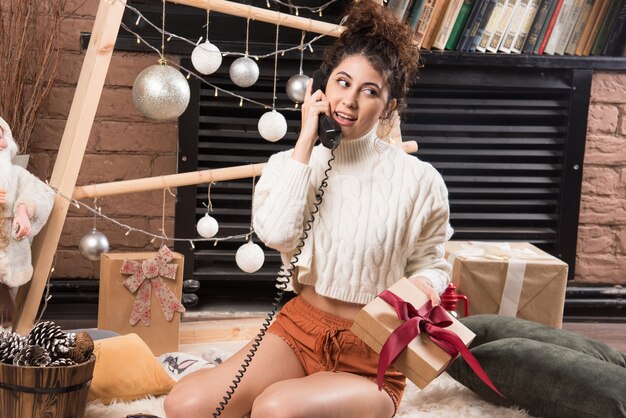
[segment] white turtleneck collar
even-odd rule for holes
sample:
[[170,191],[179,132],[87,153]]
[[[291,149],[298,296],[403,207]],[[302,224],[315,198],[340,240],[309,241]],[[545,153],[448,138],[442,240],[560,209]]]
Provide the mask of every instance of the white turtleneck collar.
[[339,164],[349,166],[354,164],[367,162],[367,161],[378,158],[383,151],[389,146],[377,136],[376,131],[377,133],[378,123],[371,130],[361,137],[357,139],[340,141],[339,145],[335,151],[336,160]]

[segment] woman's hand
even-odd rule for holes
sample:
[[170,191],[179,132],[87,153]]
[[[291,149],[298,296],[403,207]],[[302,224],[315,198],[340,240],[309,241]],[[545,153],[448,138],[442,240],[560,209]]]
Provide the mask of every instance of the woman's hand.
[[312,149],[318,137],[318,119],[320,114],[326,114],[330,116],[330,106],[324,93],[320,90],[312,92],[312,79],[310,79],[307,84],[304,101],[301,108],[301,127],[300,134],[297,141],[292,158],[303,163],[308,164]]
[[26,237],[30,234],[31,230],[31,223],[28,216],[28,212],[26,207],[24,204],[20,204],[18,207],[17,213],[15,214],[13,222],[13,231],[15,231],[15,235],[16,239],[20,240]]
[[435,290],[432,286],[430,280],[425,277],[419,277],[411,278],[410,277],[409,281],[427,295],[431,301],[432,306],[436,306],[440,305],[441,301],[439,294]]

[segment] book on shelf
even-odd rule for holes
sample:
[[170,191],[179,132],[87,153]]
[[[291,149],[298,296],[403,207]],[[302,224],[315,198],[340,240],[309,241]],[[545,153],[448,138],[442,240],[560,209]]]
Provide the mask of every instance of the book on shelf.
[[567,45],[564,54],[567,55],[574,55],[575,53],[576,47],[581,38],[583,31],[588,20],[595,0],[584,0],[580,13],[578,17]]
[[550,55],[554,55],[557,46],[559,42],[559,39],[562,33],[567,21],[570,19],[574,4],[575,0],[563,0],[562,6],[555,21],[551,32],[547,42],[544,49],[543,54]]
[[448,4],[453,0],[437,0],[434,7],[432,14],[431,23],[428,28],[424,36],[424,39],[422,43],[422,48],[431,50],[437,33],[442,23],[442,19]]
[[502,40],[500,47],[499,46],[498,51],[506,53],[511,53],[511,49],[514,41],[521,28],[525,14],[529,5],[529,0],[520,0],[517,4],[513,12],[510,22]]
[[542,55],[549,39],[563,4],[565,0],[558,0],[556,7],[545,28],[545,32],[541,33],[537,43],[538,43],[538,48],[536,48],[537,54]]
[[604,2],[608,0],[595,0],[589,16],[587,21],[585,24],[582,34],[578,43],[575,50],[575,56],[583,56],[585,46],[591,34],[591,31],[603,5],[603,1]]
[[460,39],[456,46],[456,51],[466,51],[469,40],[473,30],[474,35],[480,22],[477,22],[478,18],[478,14],[482,11],[483,15],[488,3],[492,0],[476,0],[465,25]]
[[457,17],[460,12],[464,0],[451,0],[448,4],[442,19],[441,25],[435,37],[435,40],[433,44],[433,48],[436,49],[444,50],[447,42],[450,36]]
[[618,12],[615,24],[609,36],[603,52],[604,55],[613,56],[621,55],[624,46],[626,48],[626,1],[623,1],[621,7]]
[[481,17],[480,13],[477,17],[477,19],[480,19],[478,23],[476,33],[469,39],[468,44],[468,50],[471,52],[475,52],[479,43],[481,40],[487,25],[490,17],[496,5],[498,0],[490,0],[490,1]]
[[574,2],[569,17],[563,26],[562,30],[556,45],[554,53],[556,55],[564,55],[565,50],[572,35],[577,22],[586,0],[574,0]]
[[410,0],[388,0],[387,7],[398,20],[402,20],[409,5]]
[[473,6],[476,0],[464,0],[460,11],[455,22],[450,36],[446,44],[445,49],[450,50],[455,50],[457,45],[459,42],[462,35],[463,30],[468,20]]
[[540,5],[540,0],[530,0],[527,8],[519,31],[514,40],[511,48],[511,52],[519,54],[522,53],[522,49],[527,39],[530,30],[534,20],[537,15],[538,9]]
[[522,53],[529,54],[533,53],[534,48],[543,25],[548,18],[548,15],[551,7],[556,5],[556,0],[541,0],[534,20],[528,33],[528,35],[522,49]]
[[418,48],[422,46],[425,34],[432,20],[432,14],[435,4],[437,0],[425,0],[422,12],[419,19],[415,33],[415,41]]
[[602,4],[599,12],[594,22],[583,50],[582,55],[586,56],[590,55],[591,50],[594,44],[600,30],[600,28],[606,17],[609,7],[611,4],[611,0],[602,0]]
[[407,20],[406,19],[407,24],[415,30],[424,6],[426,0],[415,0],[412,5],[409,6]]
[[614,26],[617,20],[618,14],[620,7],[623,2],[622,0],[612,0],[604,20],[601,25],[595,42],[591,50],[590,55],[601,55],[608,40],[609,33],[613,30],[613,26]]
[[520,2],[520,0],[507,0],[495,30],[487,46],[487,51],[493,52],[497,52],[500,45],[502,41],[511,20],[514,11],[517,6]]
[[487,19],[487,23],[479,41],[476,47],[476,51],[485,52],[489,42],[491,39],[499,21],[499,19],[504,9],[507,0],[497,0],[495,5],[489,16],[485,16],[485,19]]

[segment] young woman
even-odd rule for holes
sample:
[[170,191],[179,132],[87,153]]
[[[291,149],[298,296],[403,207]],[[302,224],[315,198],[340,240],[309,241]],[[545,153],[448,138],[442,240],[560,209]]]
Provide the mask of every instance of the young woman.
[[[291,283],[298,295],[284,306],[269,329],[236,391],[220,416],[238,418],[250,414],[251,418],[310,417],[380,418],[394,416],[406,385],[403,375],[392,368],[386,372],[384,390],[379,391],[375,382],[378,356],[349,330],[360,308],[402,277],[406,277],[437,303],[449,280],[449,265],[443,257],[443,244],[451,235],[447,191],[441,177],[434,168],[376,137],[377,124],[403,105],[403,100],[418,68],[418,51],[412,43],[412,31],[400,23],[383,7],[366,0],[350,10],[346,29],[336,43],[327,49],[321,71],[328,78],[324,91],[313,91],[309,84],[302,110],[301,132],[294,149],[271,156],[256,189],[254,212],[254,229],[264,244],[280,251],[285,266],[289,266],[316,201],[316,189],[325,176],[329,158],[335,156],[319,210],[297,261]],[[217,368],[199,371],[179,381],[165,401],[167,418],[211,417],[251,348],[249,344]],[[315,147],[318,117],[322,114],[330,115],[342,128],[341,142],[334,152],[319,145]]]

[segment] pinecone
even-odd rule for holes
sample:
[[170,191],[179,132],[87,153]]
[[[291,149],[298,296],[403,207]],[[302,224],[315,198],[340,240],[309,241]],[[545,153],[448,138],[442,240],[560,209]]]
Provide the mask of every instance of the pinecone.
[[35,366],[39,367],[48,365],[51,361],[50,355],[45,349],[40,346],[36,345],[27,345],[15,355],[13,362],[14,365],[21,366]]
[[82,363],[89,359],[94,350],[94,343],[90,335],[86,331],[82,331],[75,334],[75,343],[68,353],[67,357],[75,361],[76,365]]
[[26,339],[18,334],[13,332],[5,332],[0,333],[0,362],[8,364],[12,364],[15,356],[26,344]]
[[36,324],[27,337],[27,341],[29,345],[38,345],[47,351],[52,358],[66,357],[73,341],[66,333],[62,331],[60,327],[51,321],[45,321]]
[[55,360],[48,364],[49,367],[68,366],[76,365],[75,361],[69,358],[60,358]]

